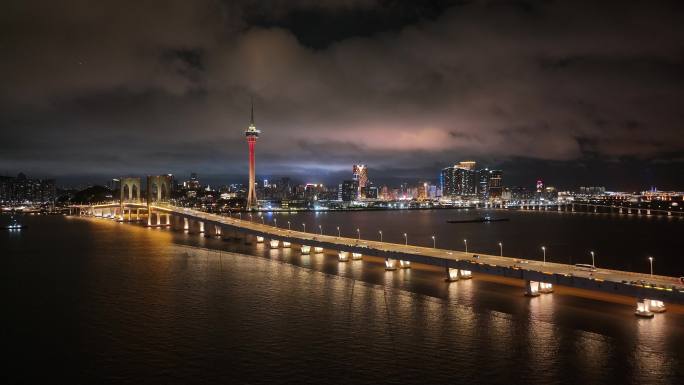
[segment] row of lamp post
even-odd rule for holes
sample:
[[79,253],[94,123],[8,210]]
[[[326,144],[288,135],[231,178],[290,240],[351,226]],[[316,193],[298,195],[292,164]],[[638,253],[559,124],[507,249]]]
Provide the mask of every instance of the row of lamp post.
[[[650,255],[648,258],[650,266],[650,275],[653,276],[653,264],[654,258]],[[541,249],[543,258],[543,264],[546,265],[546,247],[541,245]],[[592,268],[596,268],[595,261],[595,251],[589,251],[592,259]],[[503,242],[497,242],[500,250],[500,256],[503,256]],[[433,248],[436,248],[436,236],[432,234],[431,238],[433,242]],[[405,245],[408,246],[408,238],[407,233],[402,233],[405,241]],[[383,242],[383,234],[382,230],[378,230],[380,242]],[[468,253],[468,246],[467,239],[464,239],[465,252]],[[360,240],[360,228],[356,228],[357,235],[357,239]],[[338,237],[341,237],[340,227],[336,226]],[[322,229],[322,225],[318,225],[320,235],[323,235]],[[291,222],[287,220],[288,230],[291,230]],[[306,224],[302,222],[303,231],[306,232]],[[273,219],[276,228],[277,226],[277,218]],[[263,225],[264,223],[264,217],[260,215]],[[252,219],[252,214],[249,212],[250,222]],[[241,213],[238,214],[241,220]]]

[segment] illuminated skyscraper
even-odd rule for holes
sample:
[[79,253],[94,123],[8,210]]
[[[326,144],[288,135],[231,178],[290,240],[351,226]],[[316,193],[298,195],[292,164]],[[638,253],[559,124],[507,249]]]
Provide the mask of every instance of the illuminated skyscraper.
[[444,168],[441,173],[440,179],[443,196],[471,196],[476,194],[477,190],[477,177],[478,173],[475,169],[475,161],[465,161],[451,167]]
[[488,191],[490,198],[502,198],[502,190],[503,186],[502,181],[502,176],[503,172],[500,170],[490,170],[489,184]]
[[249,186],[246,207],[248,209],[253,209],[257,207],[257,200],[255,186],[255,144],[260,132],[256,127],[254,121],[254,114],[253,103],[252,101],[251,110],[251,115],[250,124],[248,128],[245,132],[249,149]]
[[357,181],[358,185],[358,197],[361,198],[363,197],[364,188],[368,186],[368,170],[366,166],[362,164],[353,164],[353,180]]

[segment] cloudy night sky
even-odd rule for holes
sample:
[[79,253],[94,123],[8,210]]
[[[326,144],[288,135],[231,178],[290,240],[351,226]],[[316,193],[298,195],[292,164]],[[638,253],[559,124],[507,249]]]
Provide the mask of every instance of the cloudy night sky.
[[262,1],[177,0],[155,1],[8,1],[0,14],[0,175],[13,175],[21,171],[33,177],[57,177],[59,183],[103,183],[113,176],[173,173],[183,180],[193,170],[205,181],[216,183],[247,182],[247,147],[243,133],[249,122],[250,97],[254,99],[257,126],[263,133],[257,144],[257,179],[290,176],[302,182],[336,183],[351,176],[351,164],[359,162],[370,166],[370,179],[382,184],[437,178],[440,168],[471,158],[481,165],[504,169],[504,184],[532,186],[537,178],[565,189],[585,184],[635,190],[656,186],[665,189],[683,189],[684,153],[684,1],[472,1],[294,0]]

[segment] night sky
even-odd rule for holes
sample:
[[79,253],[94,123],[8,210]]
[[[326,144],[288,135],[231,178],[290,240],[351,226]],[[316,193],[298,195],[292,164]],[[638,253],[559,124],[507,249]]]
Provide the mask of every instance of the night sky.
[[34,177],[57,177],[61,183],[102,182],[113,176],[174,173],[182,179],[195,170],[204,181],[216,183],[247,182],[247,147],[243,133],[249,122],[250,97],[254,99],[257,126],[263,133],[257,144],[257,179],[290,176],[301,181],[335,183],[351,175],[351,163],[368,164],[371,179],[382,184],[436,178],[441,168],[470,158],[485,166],[503,168],[505,184],[533,186],[537,177],[564,189],[582,185],[604,185],[610,189],[639,190],[655,185],[663,189],[684,189],[684,127],[684,1],[447,1],[297,0],[261,1],[175,0],[153,1],[54,1],[4,0],[0,20],[0,174],[12,175],[22,171]]

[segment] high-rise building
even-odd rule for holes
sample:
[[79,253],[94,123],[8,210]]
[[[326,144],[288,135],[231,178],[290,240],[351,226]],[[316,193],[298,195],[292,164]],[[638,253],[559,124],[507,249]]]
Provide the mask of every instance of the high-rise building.
[[488,199],[489,195],[489,190],[490,176],[491,176],[489,168],[479,169],[478,172],[477,195],[483,199]]
[[358,187],[358,198],[365,198],[365,188],[368,184],[368,170],[366,165],[360,164],[354,164],[352,169],[353,175],[353,180],[357,181]]
[[251,117],[249,126],[245,133],[247,139],[249,151],[249,179],[248,192],[246,206],[247,210],[257,208],[257,199],[255,187],[255,147],[256,141],[260,134],[260,130],[256,129],[254,121],[254,112],[253,103],[252,101],[251,110]]
[[345,202],[350,202],[356,200],[358,197],[358,193],[359,189],[358,185],[358,181],[354,180],[346,180],[340,185],[339,190],[338,199]]
[[475,165],[475,161],[468,161],[466,162],[461,162],[455,166],[444,168],[441,173],[440,177],[442,193],[443,196],[471,196],[477,194],[477,182],[478,172],[474,169]]
[[501,198],[503,189],[502,176],[503,172],[500,170],[489,170],[489,183],[488,190],[490,198]]
[[34,204],[38,204],[53,203],[56,197],[56,188],[54,179],[36,179],[28,178],[25,174],[21,173],[16,177],[0,177],[0,203],[5,204],[23,204],[27,203]]

